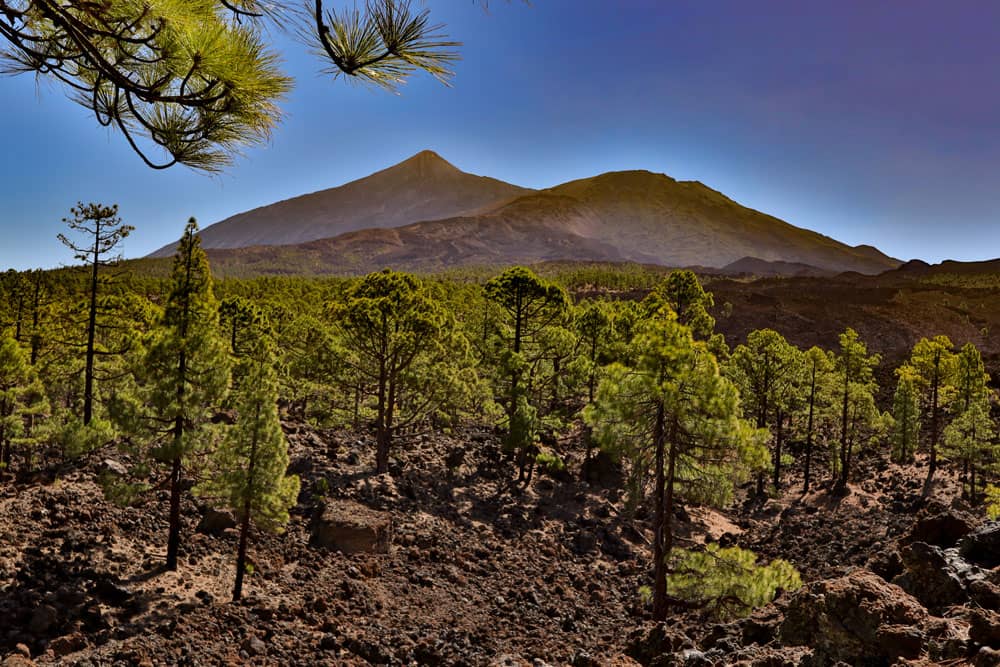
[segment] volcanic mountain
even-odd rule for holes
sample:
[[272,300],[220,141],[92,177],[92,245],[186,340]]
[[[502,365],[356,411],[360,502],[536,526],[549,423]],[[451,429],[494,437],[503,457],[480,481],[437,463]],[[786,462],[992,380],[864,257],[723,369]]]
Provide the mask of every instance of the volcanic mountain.
[[[344,185],[282,201],[238,214],[203,229],[200,233],[203,247],[209,249],[298,244],[363,229],[393,228],[419,221],[475,214],[532,191],[491,178],[462,172],[432,151],[425,150],[396,165]],[[175,251],[175,244],[171,244],[151,254],[155,257],[169,256]]]
[[643,171],[611,172],[537,191],[462,172],[435,154],[427,150],[398,165],[346,185],[243,213],[203,230],[202,239],[215,264],[250,267],[261,273],[361,273],[386,267],[425,271],[457,266],[527,264],[548,260],[627,261],[678,267],[688,266],[723,267],[746,258],[815,268],[819,273],[849,271],[873,274],[897,267],[900,262],[869,246],[850,246],[743,206],[697,181],[678,181],[666,175]]

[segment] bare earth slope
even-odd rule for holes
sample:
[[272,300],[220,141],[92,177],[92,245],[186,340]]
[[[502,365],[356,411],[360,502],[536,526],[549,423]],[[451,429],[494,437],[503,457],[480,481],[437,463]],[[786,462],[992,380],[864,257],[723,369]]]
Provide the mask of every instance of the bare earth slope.
[[[392,228],[423,220],[444,218],[477,212],[531,191],[494,179],[462,172],[432,151],[423,151],[401,163],[345,185],[279,202],[236,215],[206,228],[200,234],[205,248],[233,248],[260,245],[284,245],[301,243],[367,228]],[[154,257],[170,256],[175,248],[172,244],[152,253]]]

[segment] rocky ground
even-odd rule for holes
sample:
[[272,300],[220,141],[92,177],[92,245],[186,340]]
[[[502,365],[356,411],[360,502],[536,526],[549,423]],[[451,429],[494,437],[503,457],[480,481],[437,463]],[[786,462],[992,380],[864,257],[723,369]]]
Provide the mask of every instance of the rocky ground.
[[526,489],[514,485],[495,433],[476,428],[449,436],[423,437],[401,449],[390,475],[373,476],[370,442],[353,435],[285,424],[292,447],[291,470],[302,477],[302,495],[283,535],[254,534],[250,552],[253,568],[240,603],[229,603],[237,538],[229,518],[189,499],[185,503],[181,568],[175,573],[162,571],[166,534],[164,491],[131,508],[106,502],[96,479],[120,469],[121,461],[113,450],[96,453],[86,462],[0,483],[0,665],[57,664],[91,665],[257,664],[404,665],[781,665],[1000,664],[1000,530],[954,499],[958,487],[946,474],[929,502],[919,499],[921,469],[895,467],[873,457],[864,462],[866,481],[841,499],[820,488],[802,497],[796,470],[788,476],[785,494],[766,502],[748,500],[726,514],[689,506],[677,514],[684,540],[720,540],[754,549],[765,558],[784,557],[798,566],[807,585],[739,622],[719,623],[692,612],[657,627],[637,591],[650,581],[649,527],[641,510],[630,518],[611,466],[600,467],[589,483],[579,481],[579,457],[569,452],[567,472],[538,472]]

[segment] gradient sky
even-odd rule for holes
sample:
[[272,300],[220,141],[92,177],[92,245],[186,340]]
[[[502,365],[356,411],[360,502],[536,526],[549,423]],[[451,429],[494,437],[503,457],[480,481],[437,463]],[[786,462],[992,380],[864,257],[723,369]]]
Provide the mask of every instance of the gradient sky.
[[531,4],[491,2],[488,13],[471,2],[433,0],[427,3],[452,37],[465,42],[453,89],[417,76],[397,96],[319,76],[322,64],[287,35],[272,35],[297,85],[284,107],[288,115],[269,145],[251,150],[221,176],[207,176],[178,166],[162,173],[145,168],[120,135],[99,127],[85,109],[67,101],[60,86],[25,76],[0,78],[0,123],[5,133],[0,167],[0,270],[70,263],[72,255],[55,238],[70,207],[79,200],[119,203],[124,219],[138,228],[125,244],[126,257],[141,256],[178,237],[192,214],[205,226],[240,211],[350,181],[430,147],[462,169],[538,188],[611,170],[644,169],[703,182],[742,203],[851,244],[869,243],[898,258],[975,260],[1000,256],[1000,18],[996,0],[841,0],[821,3],[793,0],[534,0]]

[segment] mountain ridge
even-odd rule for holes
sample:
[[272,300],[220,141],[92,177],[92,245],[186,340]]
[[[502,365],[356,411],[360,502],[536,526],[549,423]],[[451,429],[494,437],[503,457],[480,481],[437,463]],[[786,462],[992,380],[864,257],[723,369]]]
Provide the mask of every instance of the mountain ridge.
[[[304,195],[232,216],[201,231],[203,246],[218,257],[261,265],[271,262],[273,271],[291,273],[306,265],[327,273],[361,273],[389,266],[405,270],[423,270],[480,264],[521,264],[552,260],[633,262],[671,266],[695,265],[722,268],[748,257],[799,272],[806,265],[826,274],[847,271],[874,274],[900,266],[899,261],[870,246],[852,246],[742,205],[699,181],[679,181],[665,174],[644,170],[613,171],[536,190],[465,173],[432,151],[422,151],[398,164],[335,188]],[[164,256],[173,249],[168,245],[153,255]]]

